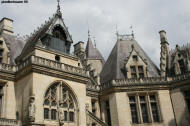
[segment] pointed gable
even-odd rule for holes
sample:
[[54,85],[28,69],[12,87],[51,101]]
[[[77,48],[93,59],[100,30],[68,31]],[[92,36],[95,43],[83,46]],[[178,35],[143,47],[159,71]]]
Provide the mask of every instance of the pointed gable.
[[146,60],[149,73],[150,78],[151,77],[154,77],[159,76],[159,70],[157,67],[148,56],[136,41],[137,40],[131,39],[118,39],[117,42],[111,52],[103,68],[101,73],[100,74],[101,83],[106,83],[104,82],[110,81],[113,79],[124,79],[125,77],[124,73],[122,71],[125,65],[127,57],[128,58],[129,58],[131,50],[132,50],[132,45],[133,45],[135,49],[138,53],[142,59]]
[[[48,18],[50,19],[44,23],[46,24],[43,25],[35,31],[31,35],[26,42],[26,43],[22,51],[20,56],[16,59],[19,60],[23,57],[25,57],[29,53],[34,50],[35,45],[36,46],[40,46],[42,47],[46,46],[47,48],[47,44],[43,42],[42,42],[45,37],[45,36],[50,35],[48,36],[53,36],[53,31],[55,28],[55,27],[59,26],[62,30],[64,33],[65,39],[66,37],[65,41],[65,45],[66,43],[69,47],[67,48],[70,48],[70,46],[73,42],[72,38],[68,31],[68,29],[65,24],[61,15],[61,12],[57,10],[57,12],[52,18]],[[58,43],[57,46],[60,46]],[[50,45],[49,42],[48,44]]]

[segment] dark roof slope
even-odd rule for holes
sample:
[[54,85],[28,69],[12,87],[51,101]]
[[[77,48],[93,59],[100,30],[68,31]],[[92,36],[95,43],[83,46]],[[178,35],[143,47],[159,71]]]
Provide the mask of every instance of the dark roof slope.
[[100,59],[103,65],[105,64],[105,61],[103,57],[97,48],[94,47],[92,43],[91,39],[89,36],[87,43],[85,53],[86,51],[86,58],[89,59]]
[[0,35],[5,39],[5,42],[10,52],[10,64],[15,64],[15,60],[17,56],[19,56],[26,42],[23,38],[12,35],[7,34],[4,33]]
[[125,77],[123,73],[122,72],[123,66],[124,68],[125,60],[129,57],[131,50],[132,52],[132,45],[138,53],[139,54],[140,54],[143,59],[147,61],[148,68],[149,74],[150,72],[150,77],[160,76],[159,75],[159,70],[157,67],[148,56],[136,41],[137,40],[131,39],[129,40],[118,40],[111,52],[111,53],[108,58],[108,59],[105,64],[103,68],[101,73],[100,74],[100,79],[101,83],[106,83],[104,82],[110,81],[113,79],[124,79]]

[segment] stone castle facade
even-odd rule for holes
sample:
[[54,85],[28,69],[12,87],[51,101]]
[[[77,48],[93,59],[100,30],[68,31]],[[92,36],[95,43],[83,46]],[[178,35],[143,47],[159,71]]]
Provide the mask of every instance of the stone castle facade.
[[73,42],[72,38],[63,20],[59,5],[58,6],[56,13],[47,21],[25,39],[20,37],[16,37],[13,33],[13,20],[6,18],[2,18],[0,22],[0,125],[3,126],[190,126],[190,46],[188,45],[181,47],[177,45],[175,49],[171,50],[164,30],[160,31],[161,50],[160,59],[160,69],[156,66],[136,41],[133,34],[129,35],[121,35],[117,34],[117,41],[107,60],[105,61],[98,49],[93,45],[89,34],[85,50],[84,46],[84,42],[79,42],[74,45],[74,56],[70,52],[70,48]]

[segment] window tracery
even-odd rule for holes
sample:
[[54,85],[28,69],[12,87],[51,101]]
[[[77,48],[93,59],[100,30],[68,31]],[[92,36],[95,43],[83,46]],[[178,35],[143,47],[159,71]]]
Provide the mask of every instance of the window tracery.
[[76,113],[75,114],[76,107],[73,94],[72,93],[69,89],[69,88],[65,86],[62,82],[56,83],[55,83],[47,89],[46,94],[45,92],[44,103],[44,119],[52,120],[63,121],[69,123],[73,123],[75,121],[75,117]]

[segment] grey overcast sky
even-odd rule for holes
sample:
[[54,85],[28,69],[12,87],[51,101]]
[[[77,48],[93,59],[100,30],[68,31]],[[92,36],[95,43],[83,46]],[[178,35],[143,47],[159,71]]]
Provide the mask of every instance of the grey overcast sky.
[[[91,34],[91,36],[96,38],[95,39],[97,47],[103,55],[106,60],[116,42],[116,24],[120,34],[127,34],[131,33],[130,27],[132,24],[135,35],[135,38],[145,51],[156,64],[159,65],[160,49],[160,41],[158,32],[163,29],[167,32],[167,35],[171,48],[175,48],[176,44],[182,45],[190,42],[190,0],[64,0],[60,0],[61,9],[65,23],[69,28],[70,33],[72,36],[75,44],[79,41],[84,41],[86,44],[87,38],[88,24]],[[31,33],[39,26],[55,13],[57,6],[56,0],[28,0],[29,3],[25,4],[0,4],[0,18],[5,17],[10,18],[14,20],[14,30],[15,34],[26,35]]]

